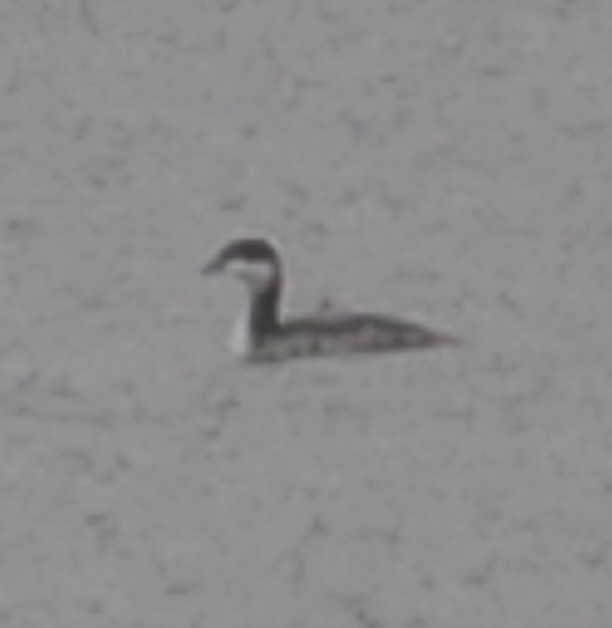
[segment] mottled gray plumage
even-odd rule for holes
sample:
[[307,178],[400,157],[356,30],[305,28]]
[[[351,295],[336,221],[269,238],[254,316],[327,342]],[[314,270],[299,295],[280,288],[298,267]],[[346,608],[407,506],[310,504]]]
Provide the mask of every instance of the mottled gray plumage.
[[357,314],[330,312],[322,312],[312,316],[281,321],[279,314],[279,303],[282,285],[281,265],[278,253],[267,241],[260,239],[245,239],[231,242],[207,265],[202,269],[204,273],[217,272],[228,272],[241,278],[250,289],[250,306],[248,316],[241,321],[244,328],[240,329],[240,353],[249,360],[271,361],[302,357],[431,348],[439,345],[458,344],[455,339],[427,328],[390,317],[373,314]]

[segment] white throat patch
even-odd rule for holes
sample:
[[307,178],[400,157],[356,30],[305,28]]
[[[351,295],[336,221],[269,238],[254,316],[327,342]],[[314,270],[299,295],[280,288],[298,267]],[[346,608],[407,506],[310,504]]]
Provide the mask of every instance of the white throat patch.
[[276,272],[274,265],[270,262],[266,261],[248,261],[237,259],[229,261],[226,265],[224,269],[227,273],[235,276],[244,281],[249,288],[258,291],[268,288],[274,279]]

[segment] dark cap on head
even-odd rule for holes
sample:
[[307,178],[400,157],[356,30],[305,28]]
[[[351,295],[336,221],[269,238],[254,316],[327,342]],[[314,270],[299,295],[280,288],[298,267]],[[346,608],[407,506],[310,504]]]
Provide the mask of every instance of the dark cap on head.
[[243,260],[247,262],[257,262],[259,261],[270,262],[278,266],[278,253],[270,243],[261,238],[246,238],[232,241],[225,246],[211,262],[203,267],[202,272],[209,273],[222,270],[226,263],[233,260]]

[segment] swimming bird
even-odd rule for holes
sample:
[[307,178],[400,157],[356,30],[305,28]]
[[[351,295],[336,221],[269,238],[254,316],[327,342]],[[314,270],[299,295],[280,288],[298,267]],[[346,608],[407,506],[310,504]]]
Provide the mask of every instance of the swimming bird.
[[430,348],[441,345],[458,344],[456,339],[425,327],[384,315],[344,313],[328,308],[312,316],[283,320],[280,315],[280,302],[283,285],[282,265],[277,249],[264,238],[246,238],[231,241],[200,271],[205,275],[222,273],[239,278],[248,288],[249,306],[237,322],[231,342],[233,352],[250,361],[274,361],[301,357]]

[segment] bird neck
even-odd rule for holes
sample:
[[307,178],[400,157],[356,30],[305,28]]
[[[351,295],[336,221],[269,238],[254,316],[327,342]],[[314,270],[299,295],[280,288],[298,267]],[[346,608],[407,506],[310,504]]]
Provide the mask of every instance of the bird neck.
[[274,282],[264,289],[252,293],[251,298],[249,317],[248,323],[250,335],[255,345],[265,336],[269,333],[278,329],[279,325],[279,307],[281,284],[280,279],[277,278]]

